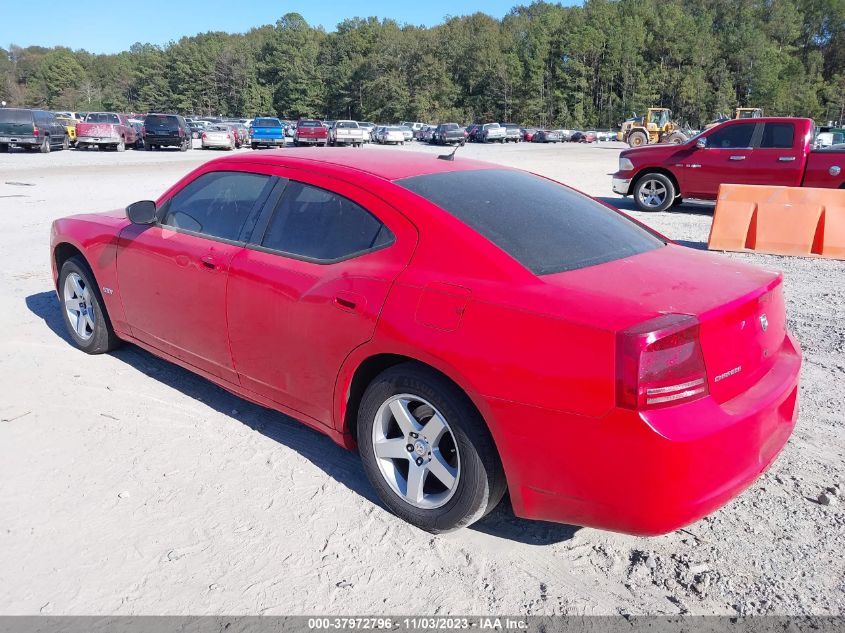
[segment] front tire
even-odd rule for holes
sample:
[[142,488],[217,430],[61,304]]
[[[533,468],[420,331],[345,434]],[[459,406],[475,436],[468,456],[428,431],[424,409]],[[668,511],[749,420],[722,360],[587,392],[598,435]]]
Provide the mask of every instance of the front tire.
[[51,145],[49,137],[45,136],[43,141],[39,148],[40,153],[47,154],[45,153],[50,153],[51,149]]
[[639,147],[648,144],[648,136],[644,132],[640,131],[635,131],[629,134],[628,141],[629,147]]
[[120,339],[116,336],[104,307],[104,302],[88,265],[81,257],[73,256],[63,263],[59,277],[59,295],[64,323],[73,342],[79,349],[90,354],[101,354],[112,350],[120,345]]
[[637,180],[633,192],[635,202],[640,210],[651,212],[663,212],[672,206],[678,194],[672,179],[661,173],[653,172],[644,175]]
[[384,504],[400,518],[424,530],[434,533],[448,532],[468,525],[480,519],[499,503],[506,489],[504,474],[498,454],[487,426],[466,395],[446,378],[427,368],[413,363],[401,363],[382,372],[366,389],[358,413],[357,439],[366,474]]

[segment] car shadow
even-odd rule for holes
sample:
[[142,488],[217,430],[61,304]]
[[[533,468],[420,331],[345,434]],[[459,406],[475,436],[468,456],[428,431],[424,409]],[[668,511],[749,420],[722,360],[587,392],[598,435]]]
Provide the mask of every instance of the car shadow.
[[[707,201],[685,201],[680,204],[662,213],[699,215],[702,216],[712,216],[715,204]],[[612,196],[596,196],[596,199],[617,209],[628,211],[640,212],[632,197]]]
[[[181,392],[192,399],[196,399],[271,439],[297,452],[334,479],[370,502],[384,508],[367,479],[359,457],[356,452],[343,449],[326,436],[283,414],[248,402],[200,376],[160,358],[133,344],[125,344],[109,354],[145,375]],[[492,513],[469,528],[492,536],[529,544],[551,544],[570,540],[579,527],[520,519],[514,515],[508,496]],[[58,299],[53,290],[30,295],[25,298],[26,307],[55,334],[71,346],[73,342],[65,328]]]

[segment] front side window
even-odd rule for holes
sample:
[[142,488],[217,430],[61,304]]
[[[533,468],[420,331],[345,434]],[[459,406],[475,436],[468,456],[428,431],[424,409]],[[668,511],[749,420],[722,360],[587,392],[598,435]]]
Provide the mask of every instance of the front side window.
[[789,149],[793,148],[795,126],[791,123],[765,123],[763,133],[760,148]]
[[265,248],[296,256],[325,262],[342,259],[390,244],[394,240],[391,232],[381,221],[357,204],[348,199],[327,190],[297,182],[290,181],[274,213],[261,244]]
[[755,122],[747,124],[726,125],[718,129],[707,138],[707,147],[717,149],[751,148],[752,139],[756,126]]
[[265,175],[243,172],[220,171],[207,173],[197,178],[172,197],[166,206],[164,216],[160,222],[164,225],[213,237],[236,241],[240,236],[245,223],[257,201],[262,198],[266,187],[270,186],[270,177]]

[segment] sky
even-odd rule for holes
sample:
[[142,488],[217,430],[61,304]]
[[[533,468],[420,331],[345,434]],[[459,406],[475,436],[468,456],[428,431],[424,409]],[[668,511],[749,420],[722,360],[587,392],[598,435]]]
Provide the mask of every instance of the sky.
[[[244,32],[253,27],[274,23],[284,14],[290,12],[301,13],[312,26],[321,25],[328,31],[334,30],[336,24],[346,18],[375,16],[395,19],[401,23],[430,26],[442,22],[445,17],[470,14],[479,10],[500,19],[515,5],[529,4],[531,0],[429,0],[410,2],[392,2],[388,0],[377,0],[354,2],[332,2],[321,0],[305,2],[274,2],[255,0],[146,0],[140,3],[104,2],[74,2],[42,0],[35,11],[29,3],[18,0],[0,0],[0,47],[6,48],[13,43],[23,47],[34,45],[49,47],[62,45],[75,49],[82,48],[94,53],[113,53],[128,49],[135,42],[163,44],[181,37],[209,31]],[[39,19],[52,14],[55,19]]]

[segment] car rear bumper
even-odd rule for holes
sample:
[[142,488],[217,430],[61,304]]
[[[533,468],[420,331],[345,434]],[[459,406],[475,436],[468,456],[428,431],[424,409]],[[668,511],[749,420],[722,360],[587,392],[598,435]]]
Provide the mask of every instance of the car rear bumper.
[[92,136],[77,136],[77,143],[94,145],[107,144],[117,144],[121,141],[119,137]]
[[285,138],[274,138],[252,137],[250,143],[257,145],[280,146],[284,146],[286,142]]
[[798,415],[798,383],[802,352],[789,334],[774,366],[760,381],[743,394],[721,404],[709,397],[687,404],[640,413],[617,408],[598,419],[541,409],[506,401],[486,400],[507,478],[515,514],[521,517],[600,528],[640,535],[663,534],[689,524],[718,509],[749,486],[771,464],[790,437]]
[[37,145],[43,142],[43,137],[27,136],[10,136],[0,135],[0,143],[5,144],[28,145]]
[[612,180],[612,188],[615,193],[625,196],[629,195],[630,192],[631,178],[619,178],[614,176]]
[[301,137],[295,140],[301,144],[324,144],[328,143],[326,138]]
[[184,137],[174,136],[155,136],[147,134],[144,138],[145,145],[168,146],[181,146],[184,142]]

